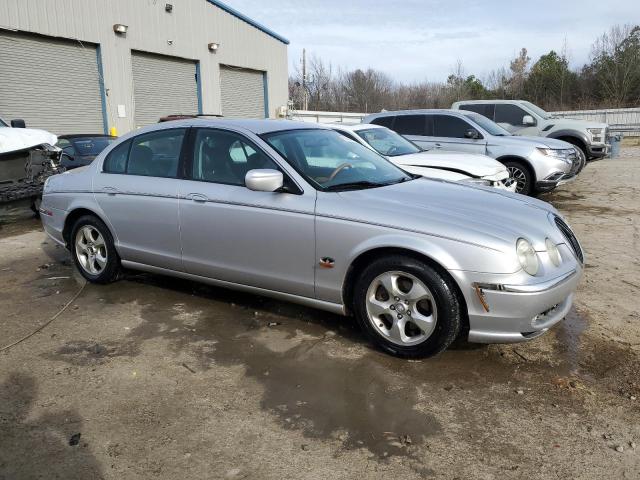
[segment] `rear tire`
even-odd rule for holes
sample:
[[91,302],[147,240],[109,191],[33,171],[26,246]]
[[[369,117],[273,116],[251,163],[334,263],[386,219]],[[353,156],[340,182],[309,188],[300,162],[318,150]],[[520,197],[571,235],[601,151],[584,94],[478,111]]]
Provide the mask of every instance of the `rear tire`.
[[86,215],[79,218],[72,227],[69,246],[75,265],[84,278],[93,283],[105,284],[113,282],[119,278],[121,271],[120,259],[115,248],[113,238],[107,226],[98,218],[92,215]]
[[370,340],[386,352],[395,356],[409,358],[422,358],[435,355],[445,350],[457,338],[462,326],[462,317],[461,306],[452,281],[424,262],[408,256],[392,255],[372,262],[361,272],[356,282],[354,292],[354,312],[360,326]]
[[533,181],[534,183],[533,175],[529,167],[522,162],[518,161],[507,161],[503,163],[508,170],[510,175],[516,183],[516,192],[525,195],[530,195],[533,190]]

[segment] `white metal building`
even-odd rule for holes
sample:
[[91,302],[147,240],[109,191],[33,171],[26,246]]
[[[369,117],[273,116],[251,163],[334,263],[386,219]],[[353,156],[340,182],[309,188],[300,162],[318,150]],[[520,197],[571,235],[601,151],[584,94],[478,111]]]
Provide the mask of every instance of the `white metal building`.
[[22,117],[31,128],[43,128],[58,134],[107,132],[115,126],[119,135],[135,128],[157,122],[160,117],[171,114],[221,114],[227,117],[275,117],[278,108],[287,104],[288,92],[287,40],[218,0],[0,0],[0,116],[7,120]]

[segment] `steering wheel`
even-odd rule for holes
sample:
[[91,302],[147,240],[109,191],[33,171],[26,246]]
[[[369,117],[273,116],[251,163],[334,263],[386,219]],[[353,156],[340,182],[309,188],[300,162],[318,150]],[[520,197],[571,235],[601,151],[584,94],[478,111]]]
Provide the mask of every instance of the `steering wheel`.
[[327,183],[333,180],[340,172],[346,168],[353,168],[353,165],[349,163],[344,163],[340,165],[335,169],[333,171],[324,183]]

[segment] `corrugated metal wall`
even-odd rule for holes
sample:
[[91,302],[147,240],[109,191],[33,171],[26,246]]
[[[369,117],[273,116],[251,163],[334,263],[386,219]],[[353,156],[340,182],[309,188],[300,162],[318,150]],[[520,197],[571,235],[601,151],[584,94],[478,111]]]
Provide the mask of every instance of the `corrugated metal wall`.
[[90,44],[15,33],[0,30],[0,113],[7,120],[18,118],[25,120],[28,127],[46,129],[58,134],[85,133],[102,133],[104,128],[102,114],[96,47]]
[[264,76],[263,72],[236,68],[231,66],[220,66],[220,79],[222,98],[222,114],[228,118],[265,118],[264,88]]
[[[200,61],[203,113],[221,113],[220,64],[234,65],[255,70],[267,72],[270,116],[275,117],[277,108],[288,103],[288,70],[287,45],[205,0],[185,0],[173,1],[173,12],[165,13],[165,2],[148,0],[0,0],[0,28],[9,28],[60,37],[71,38],[100,45],[104,74],[108,123],[122,133],[134,128],[131,51],[136,50]],[[128,26],[126,37],[113,33],[113,24],[124,24]],[[216,54],[210,52],[206,46],[213,42],[221,44]],[[118,104],[123,106],[125,117],[118,117]]]
[[133,112],[136,128],[159,122],[160,117],[172,114],[194,114],[198,113],[197,85],[196,80],[196,63],[192,61],[138,52],[132,52],[133,85],[134,93],[134,108]]

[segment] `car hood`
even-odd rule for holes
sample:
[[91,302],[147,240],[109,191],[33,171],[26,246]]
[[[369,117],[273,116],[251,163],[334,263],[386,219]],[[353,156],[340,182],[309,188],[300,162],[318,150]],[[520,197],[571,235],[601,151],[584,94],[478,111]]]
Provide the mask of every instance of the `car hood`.
[[508,136],[494,136],[490,138],[495,141],[489,142],[502,146],[512,145],[515,146],[529,146],[535,148],[545,148],[562,149],[573,148],[572,145],[564,141],[546,137],[529,137],[513,135]]
[[0,127],[0,153],[4,153],[26,149],[43,144],[47,144],[52,146],[56,144],[57,140],[57,136],[49,132],[43,130],[5,127]]
[[546,121],[553,123],[554,127],[552,128],[555,130],[569,128],[580,130],[584,130],[588,128],[599,129],[603,129],[608,127],[607,123],[596,122],[580,119],[576,119],[564,117],[559,117],[555,118],[551,118]]
[[419,153],[388,157],[390,161],[400,166],[415,166],[440,168],[462,173],[474,177],[479,177],[492,176],[505,170],[505,166],[492,158],[484,155],[463,153],[459,152],[442,152],[426,151]]
[[545,250],[545,239],[548,237],[560,243],[564,241],[549,219],[549,213],[557,213],[553,206],[540,200],[498,189],[424,178],[379,188],[340,192],[340,201],[324,195],[322,201],[318,201],[320,215],[326,214],[335,217],[346,217],[367,223],[416,232],[471,244],[504,252],[512,252],[518,238],[527,238],[539,250]]

